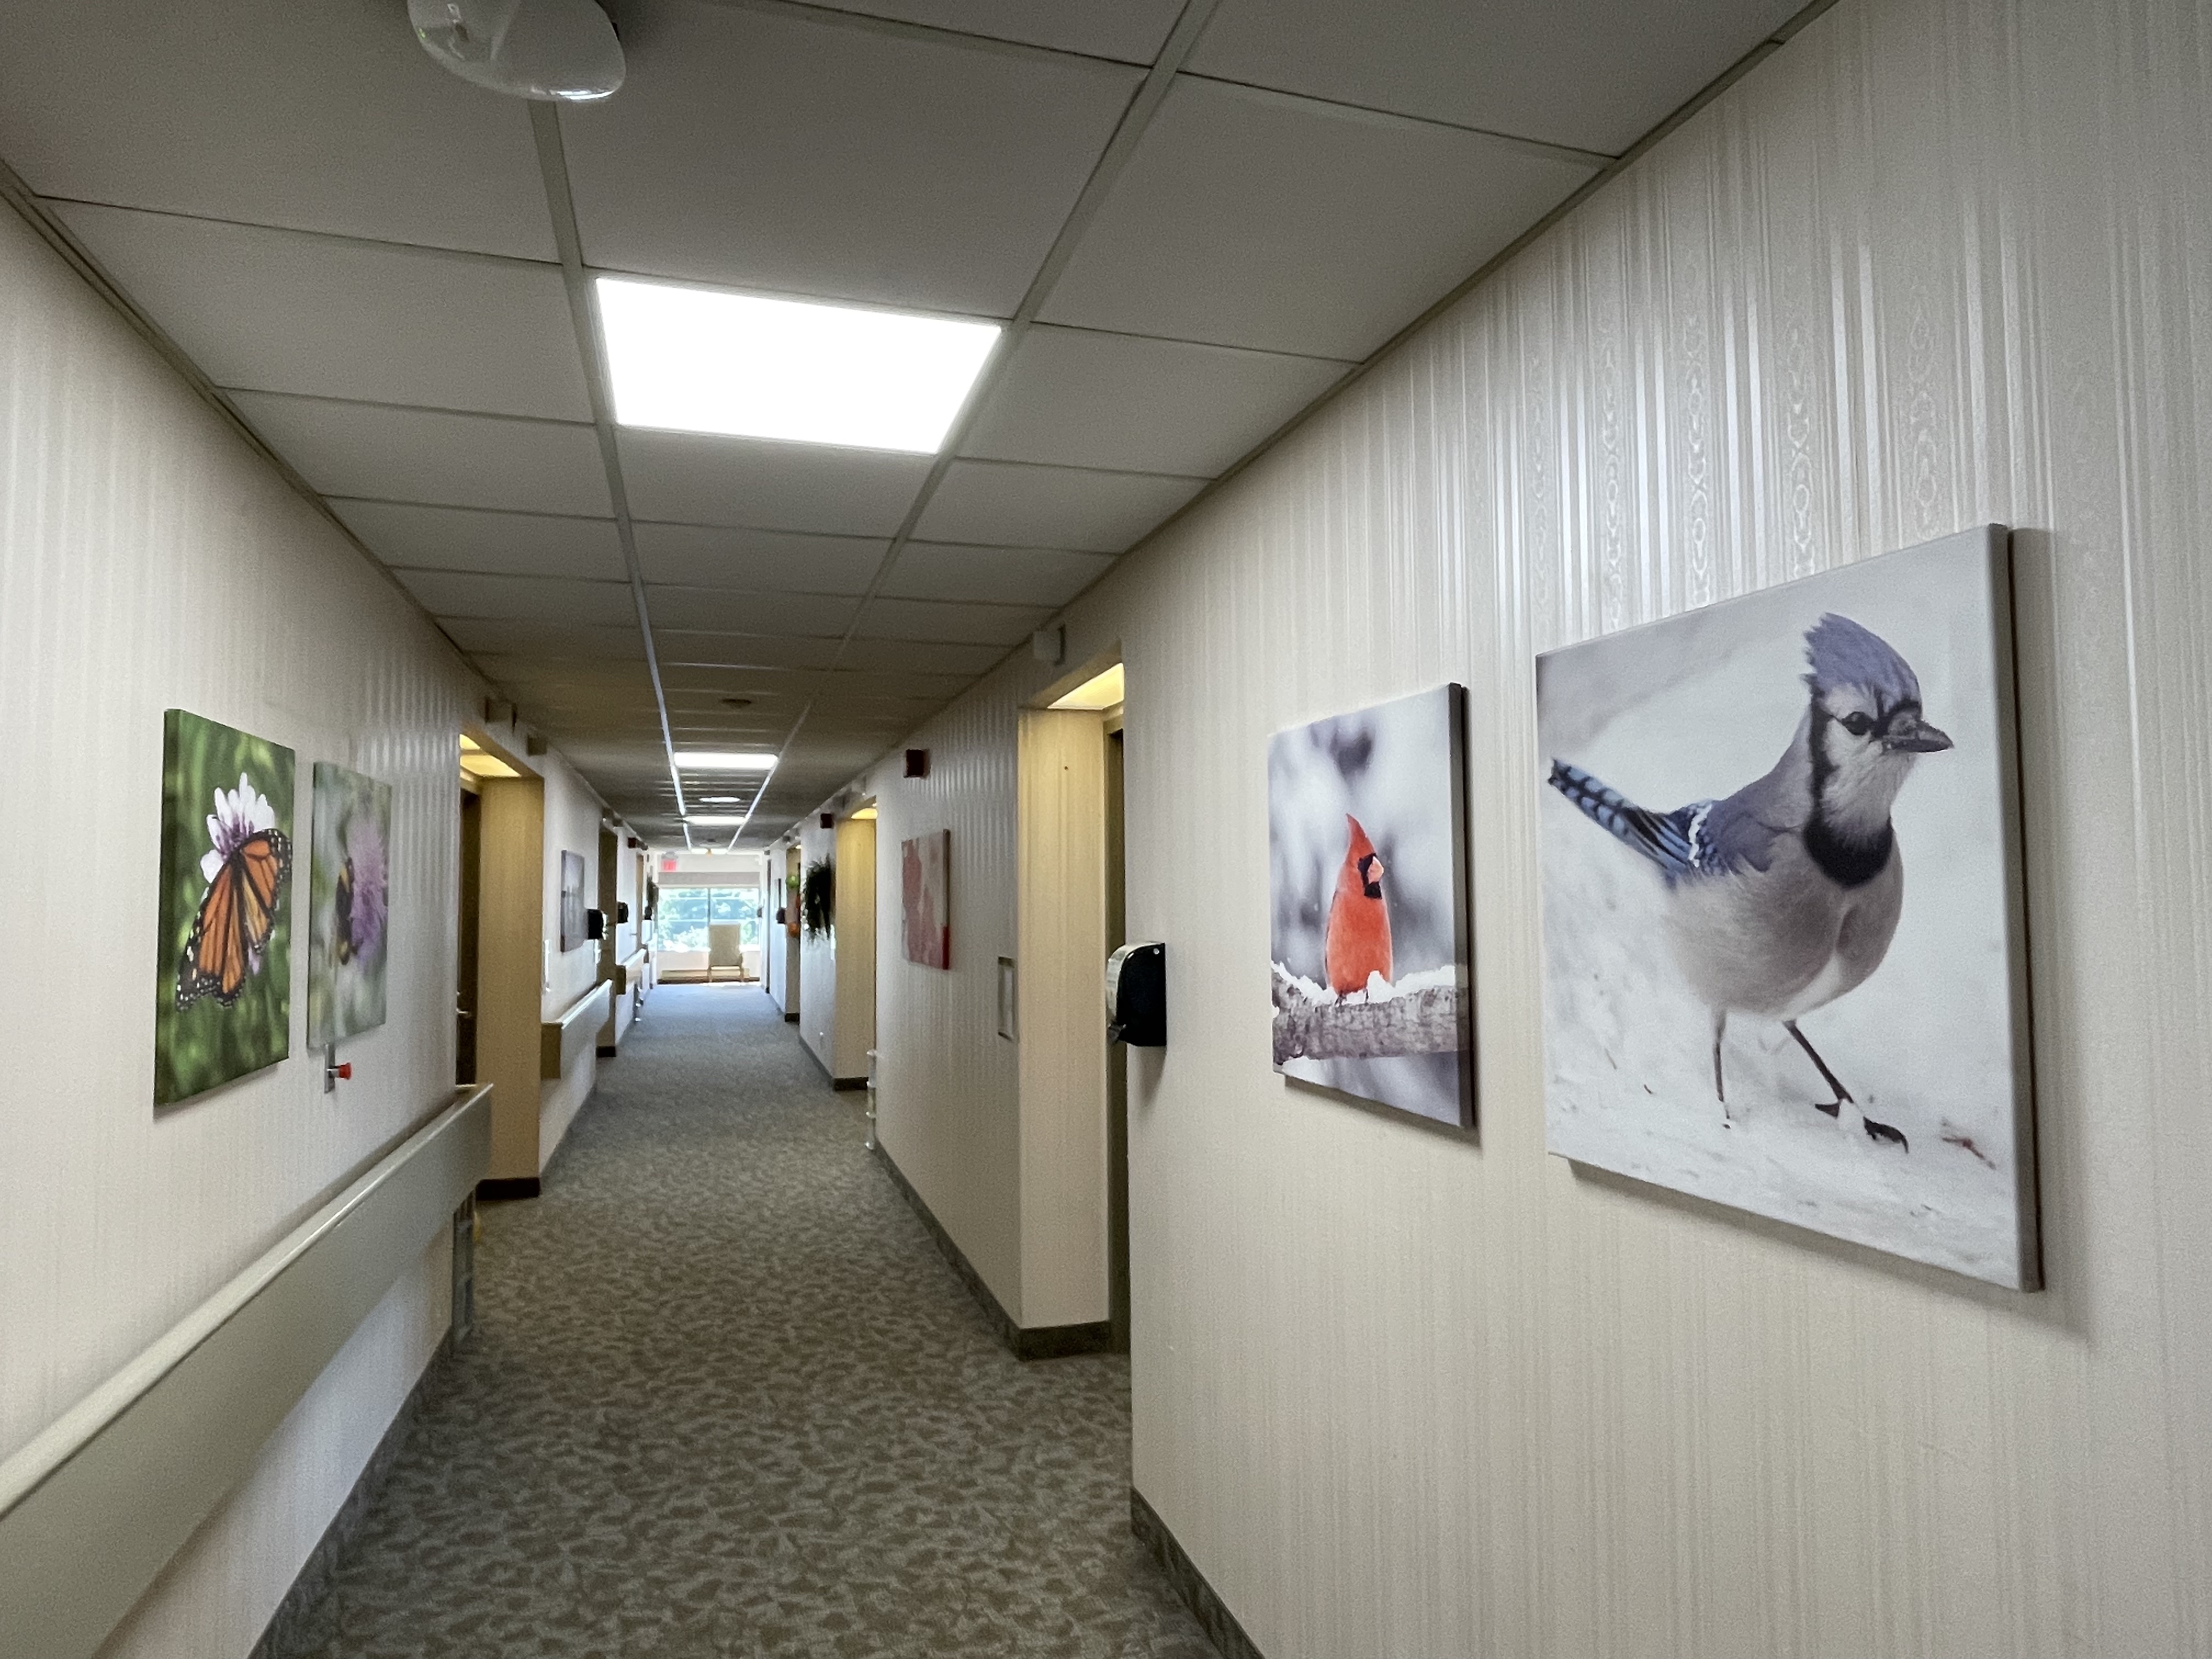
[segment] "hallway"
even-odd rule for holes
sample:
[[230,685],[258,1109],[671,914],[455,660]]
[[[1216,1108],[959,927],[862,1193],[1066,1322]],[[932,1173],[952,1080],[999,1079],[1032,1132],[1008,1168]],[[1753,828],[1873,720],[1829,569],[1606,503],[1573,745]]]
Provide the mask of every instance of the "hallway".
[[600,1081],[537,1200],[483,1206],[476,1334],[444,1367],[331,1589],[277,1654],[291,1658],[416,1655],[1147,1655],[1200,1659],[1213,1650],[1127,1528],[1128,1362],[1115,1355],[1021,1364],[1008,1355],[863,1142],[862,1096],[835,1093],[757,987],[665,986]]

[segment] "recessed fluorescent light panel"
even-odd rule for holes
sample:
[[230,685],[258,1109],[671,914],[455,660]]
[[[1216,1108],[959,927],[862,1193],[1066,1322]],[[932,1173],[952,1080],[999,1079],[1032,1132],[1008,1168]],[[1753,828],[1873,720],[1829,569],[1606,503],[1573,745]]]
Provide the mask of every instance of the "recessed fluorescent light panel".
[[1048,706],[1055,710],[1103,711],[1124,702],[1124,666],[1117,663]]
[[992,324],[757,296],[602,276],[596,281],[617,420],[623,425],[919,453],[935,453],[940,447],[1000,331]]
[[771,751],[678,751],[674,757],[678,768],[686,770],[713,770],[766,773],[775,769],[778,757]]
[[705,827],[734,827],[741,824],[745,821],[742,816],[724,814],[686,814],[684,820],[687,824]]

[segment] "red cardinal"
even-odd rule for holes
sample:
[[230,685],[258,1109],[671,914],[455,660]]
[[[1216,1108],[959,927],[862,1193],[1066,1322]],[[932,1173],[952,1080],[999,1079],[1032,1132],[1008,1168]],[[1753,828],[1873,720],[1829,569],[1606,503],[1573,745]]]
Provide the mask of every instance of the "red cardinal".
[[1370,974],[1379,973],[1387,982],[1392,977],[1393,968],[1389,921],[1382,886],[1383,864],[1358,820],[1347,815],[1350,841],[1339,873],[1327,929],[1326,966],[1330,986],[1341,995],[1365,989]]

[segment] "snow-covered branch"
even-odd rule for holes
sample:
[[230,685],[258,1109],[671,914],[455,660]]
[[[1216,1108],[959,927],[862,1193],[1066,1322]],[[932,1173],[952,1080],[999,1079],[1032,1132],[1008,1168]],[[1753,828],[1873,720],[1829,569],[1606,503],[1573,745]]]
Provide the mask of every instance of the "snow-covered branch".
[[1449,969],[1407,975],[1394,986],[1374,977],[1366,990],[1342,995],[1273,963],[1273,1060],[1279,1065],[1291,1059],[1378,1058],[1457,1051],[1463,1045],[1462,1012],[1464,993]]

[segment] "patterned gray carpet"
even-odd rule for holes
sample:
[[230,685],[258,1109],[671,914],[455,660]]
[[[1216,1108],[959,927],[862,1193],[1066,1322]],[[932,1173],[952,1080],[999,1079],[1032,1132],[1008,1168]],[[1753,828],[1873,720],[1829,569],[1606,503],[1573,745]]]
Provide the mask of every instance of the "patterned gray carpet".
[[1021,1364],[1007,1354],[863,1144],[861,1096],[835,1094],[757,987],[662,987],[569,1136],[539,1200],[484,1206],[477,1334],[447,1366],[329,1591],[287,1646],[290,1659],[424,1656],[1138,1655],[1213,1659],[1206,1638],[1127,1531],[1127,1361],[1093,1356]]

